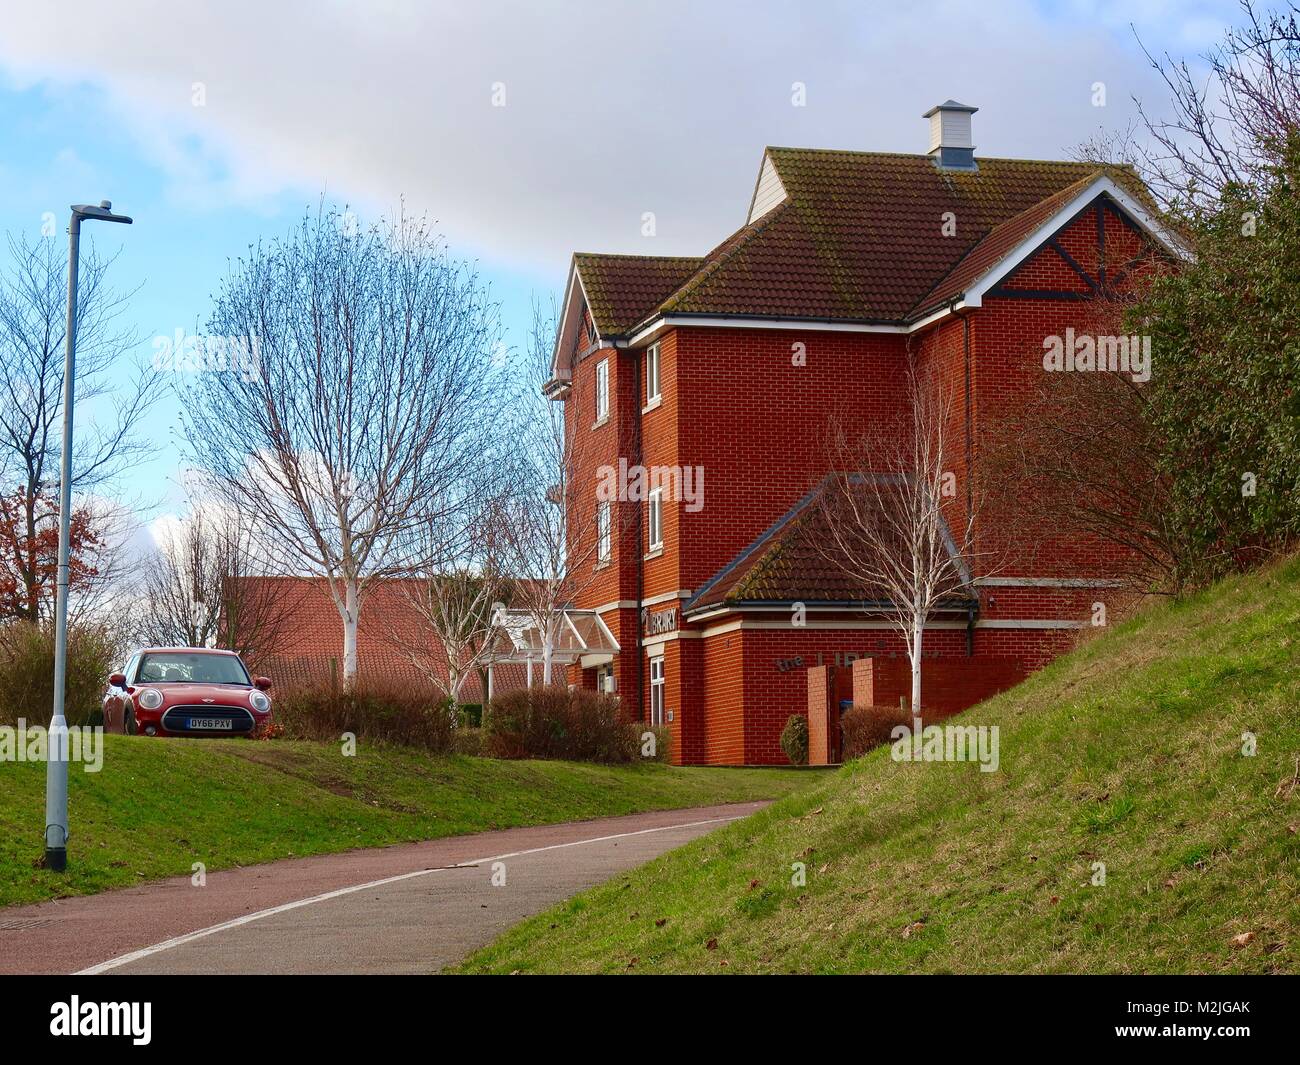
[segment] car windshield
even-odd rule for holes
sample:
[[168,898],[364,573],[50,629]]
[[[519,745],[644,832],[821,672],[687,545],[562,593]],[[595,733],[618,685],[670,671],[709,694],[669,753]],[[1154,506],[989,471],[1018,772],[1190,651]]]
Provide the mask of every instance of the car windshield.
[[175,652],[160,652],[143,655],[136,677],[136,683],[158,683],[179,682],[248,685],[249,679],[240,659],[234,655]]

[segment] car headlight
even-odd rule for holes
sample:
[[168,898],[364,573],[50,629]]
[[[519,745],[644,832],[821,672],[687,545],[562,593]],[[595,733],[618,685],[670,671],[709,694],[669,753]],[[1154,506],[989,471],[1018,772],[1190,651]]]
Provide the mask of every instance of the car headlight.
[[158,709],[163,703],[163,694],[156,689],[150,688],[144,688],[135,694],[136,705],[141,709],[152,710]]
[[259,712],[267,712],[270,708],[270,699],[261,690],[254,690],[249,693],[249,699],[250,703],[255,710]]

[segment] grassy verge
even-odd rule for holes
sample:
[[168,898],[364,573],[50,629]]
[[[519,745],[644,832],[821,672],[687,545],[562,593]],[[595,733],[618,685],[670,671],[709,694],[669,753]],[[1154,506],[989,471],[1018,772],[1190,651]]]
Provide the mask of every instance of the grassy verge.
[[[1161,605],[1089,643],[1012,691],[967,712],[957,723],[999,726],[1001,770],[984,774],[973,764],[894,762],[883,748],[749,819],[745,819],[520,925],[461,967],[471,972],[1236,972],[1300,972],[1300,561],[1230,581],[1184,603]],[[806,866],[806,885],[795,885],[794,862]]]
[[70,775],[70,869],[61,876],[33,866],[43,849],[44,763],[0,763],[0,906],[134,885],[144,880],[189,873],[195,861],[211,870],[278,859],[510,827],[781,796],[810,783],[815,774],[784,770],[681,769],[655,764],[615,767],[540,761],[508,762],[459,756],[436,758],[409,749],[362,745],[355,757],[343,757],[337,745],[301,742],[179,741],[107,736],[103,770],[90,774],[73,765]]

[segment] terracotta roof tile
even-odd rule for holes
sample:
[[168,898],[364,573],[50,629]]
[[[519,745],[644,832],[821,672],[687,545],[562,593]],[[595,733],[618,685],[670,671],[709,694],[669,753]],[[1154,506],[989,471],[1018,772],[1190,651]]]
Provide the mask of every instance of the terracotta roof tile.
[[574,258],[592,314],[602,335],[620,335],[642,320],[651,309],[668,296],[700,267],[704,260],[698,257],[664,257],[576,253]]
[[[979,158],[977,171],[940,170],[927,155],[778,148],[766,149],[787,193],[787,200],[698,259],[580,254],[574,258],[602,334],[621,335],[660,313],[799,318],[899,323],[955,293],[990,267],[1022,237],[1104,171],[1145,199],[1145,192],[1131,171],[1091,163]],[[942,225],[949,211],[956,224],[956,235],[945,236]]]
[[[830,539],[826,526],[827,514],[818,502],[819,485],[699,589],[683,610],[687,614],[711,607],[802,602],[808,604],[839,604],[863,606],[888,602],[888,593],[882,588],[864,589],[851,578],[826,547]],[[858,490],[869,494],[868,499],[888,501],[888,491],[879,493],[865,485]],[[965,598],[949,598],[948,603],[964,606]]]

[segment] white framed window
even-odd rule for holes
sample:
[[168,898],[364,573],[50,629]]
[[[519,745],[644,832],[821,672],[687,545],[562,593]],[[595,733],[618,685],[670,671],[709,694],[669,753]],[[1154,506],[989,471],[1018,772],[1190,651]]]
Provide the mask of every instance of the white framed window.
[[663,547],[662,527],[662,509],[663,489],[659,487],[651,490],[648,495],[648,544],[651,551],[658,550]]
[[608,417],[609,409],[609,368],[608,359],[600,361],[596,366],[595,389],[595,419],[597,423],[604,421]]
[[597,560],[600,565],[610,562],[612,551],[612,529],[611,516],[612,506],[609,500],[598,502],[596,514]]
[[660,398],[660,345],[656,342],[647,349],[645,357],[646,381],[646,404],[653,402]]
[[663,656],[650,657],[650,724],[655,725],[663,725],[665,720],[665,681],[664,660]]

